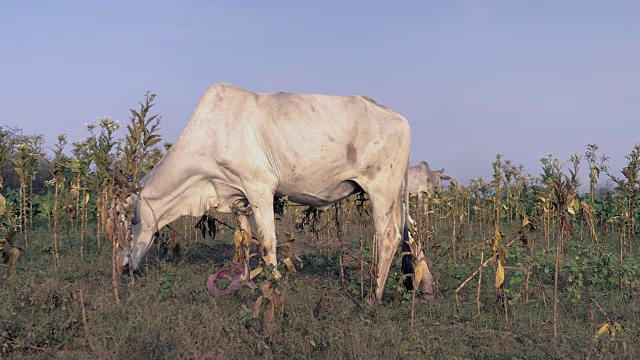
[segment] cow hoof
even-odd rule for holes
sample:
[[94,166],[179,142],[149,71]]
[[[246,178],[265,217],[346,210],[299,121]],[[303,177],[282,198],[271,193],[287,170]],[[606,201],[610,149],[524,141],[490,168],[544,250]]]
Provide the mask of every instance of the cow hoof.
[[370,310],[371,310],[375,309],[378,304],[375,298],[376,297],[368,296],[366,298],[365,296],[364,302],[368,308]]

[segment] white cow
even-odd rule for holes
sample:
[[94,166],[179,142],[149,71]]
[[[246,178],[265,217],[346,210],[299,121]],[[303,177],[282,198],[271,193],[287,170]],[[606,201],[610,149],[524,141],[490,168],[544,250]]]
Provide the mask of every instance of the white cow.
[[429,166],[426,162],[422,161],[417,165],[409,167],[409,190],[410,194],[421,195],[419,194],[433,195],[434,192],[440,192],[442,189],[442,180],[451,180],[449,176],[443,174],[444,168],[440,170],[431,170]]
[[442,181],[452,179],[448,176],[443,174],[444,168],[440,170],[431,170],[429,166],[426,162],[423,161],[416,165],[409,167],[409,180],[408,185],[409,193],[417,195],[419,204],[423,205],[423,196],[426,195],[430,198],[436,191],[439,192],[442,190]]
[[[241,218],[243,229],[253,229],[253,235],[261,236],[268,261],[276,266],[276,238],[273,207],[274,196],[287,196],[292,202],[324,209],[362,189],[369,195],[372,205],[379,255],[376,299],[380,302],[392,259],[403,236],[407,239],[408,199],[407,183],[410,140],[410,128],[406,119],[369,98],[361,96],[338,96],[280,93],[255,93],[227,84],[217,84],[210,87],[201,98],[187,126],[159,163],[143,180],[143,188],[135,200],[136,214],[133,224],[131,264],[135,270],[152,243],[155,231],[183,215],[200,216],[210,208],[220,212],[232,212],[235,205],[252,206],[252,216]],[[118,251],[118,264],[127,265],[129,246]],[[431,293],[433,280],[427,269],[422,288],[427,293]]]

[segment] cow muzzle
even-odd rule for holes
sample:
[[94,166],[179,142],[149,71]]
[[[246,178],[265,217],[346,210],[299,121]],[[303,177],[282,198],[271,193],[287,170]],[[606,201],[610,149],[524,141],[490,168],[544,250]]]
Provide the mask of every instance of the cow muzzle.
[[115,264],[115,268],[116,272],[120,275],[128,273],[129,271],[128,251],[124,249],[121,248],[119,244],[116,245]]
[[123,266],[119,267],[120,268],[118,272],[120,274],[118,275],[128,274],[130,271],[130,265],[128,263]]

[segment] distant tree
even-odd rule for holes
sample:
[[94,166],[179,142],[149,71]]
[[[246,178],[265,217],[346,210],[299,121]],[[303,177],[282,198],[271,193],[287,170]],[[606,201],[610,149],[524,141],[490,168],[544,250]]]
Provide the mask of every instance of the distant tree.
[[618,192],[619,192],[620,188],[612,181],[608,179],[602,183],[598,184],[595,189],[595,195],[598,197],[605,197],[609,195],[612,195]]

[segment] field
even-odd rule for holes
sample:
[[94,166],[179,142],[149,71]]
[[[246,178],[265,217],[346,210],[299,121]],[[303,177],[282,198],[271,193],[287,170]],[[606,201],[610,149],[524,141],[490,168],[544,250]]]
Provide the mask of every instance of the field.
[[[54,265],[50,235],[45,231],[34,232],[26,255],[15,265],[13,276],[4,270],[0,292],[2,303],[2,350],[4,358],[267,358],[567,358],[636,358],[640,355],[637,288],[609,286],[607,281],[590,286],[584,285],[575,288],[568,278],[575,270],[564,263],[558,297],[558,340],[554,341],[552,319],[553,263],[543,261],[546,240],[537,231],[529,235],[528,244],[537,243],[535,251],[541,254],[536,266],[537,280],[531,280],[527,302],[522,274],[506,268],[504,292],[495,287],[495,270],[489,266],[484,270],[477,307],[478,282],[475,278],[455,296],[455,289],[479,267],[480,251],[465,251],[473,241],[463,238],[456,255],[449,250],[452,227],[443,222],[431,243],[429,254],[438,280],[437,292],[431,301],[415,303],[415,322],[411,324],[411,299],[395,290],[399,275],[399,260],[394,264],[383,305],[371,309],[360,298],[360,265],[354,259],[360,256],[360,235],[364,238],[365,261],[372,224],[356,221],[357,210],[353,208],[351,221],[347,224],[342,246],[327,228],[316,237],[308,231],[296,230],[293,251],[299,254],[304,265],[297,275],[287,277],[283,312],[275,315],[275,330],[270,339],[263,334],[262,315],[252,320],[251,313],[259,291],[246,287],[233,296],[214,299],[205,286],[208,277],[233,257],[232,232],[221,227],[215,239],[205,238],[192,230],[195,220],[184,219],[175,228],[188,230],[181,243],[183,251],[175,256],[160,243],[147,257],[146,263],[132,285],[126,276],[120,289],[121,304],[115,304],[111,283],[111,249],[105,243],[99,249],[92,240],[82,259],[79,254],[80,244],[75,236],[61,237],[59,269]],[[519,268],[530,252],[519,240],[510,248],[507,263]],[[608,319],[590,300],[595,300],[622,330],[613,337],[607,333],[595,339],[596,332]],[[279,233],[293,230],[302,212],[293,206],[279,222]],[[580,239],[572,239],[566,246],[565,260],[585,256]],[[345,283],[340,282],[339,253],[344,253]],[[317,220],[321,225],[331,221],[329,213]],[[506,313],[501,299],[506,292],[507,299]],[[487,246],[484,259],[491,257],[491,249]],[[587,274],[597,269],[579,269]],[[218,217],[229,223],[232,217]]]
[[[7,359],[38,358],[198,359],[241,358],[449,358],[453,359],[640,358],[640,258],[638,242],[640,211],[640,144],[626,156],[628,162],[620,178],[607,174],[614,185],[608,189],[596,186],[607,171],[607,156],[599,156],[597,144],[588,145],[584,156],[576,154],[564,163],[550,154],[540,159],[542,172],[534,177],[499,154],[493,159],[493,179],[473,179],[466,187],[452,180],[443,191],[428,200],[425,212],[412,200],[414,246],[424,248],[437,284],[433,294],[423,294],[400,285],[418,279],[424,271],[403,278],[399,255],[392,266],[382,305],[369,306],[366,299],[372,291],[373,266],[376,261],[370,203],[361,193],[324,212],[315,212],[285,201],[276,226],[281,248],[278,280],[271,268],[260,267],[261,255],[250,259],[254,288],[243,283],[234,295],[213,297],[206,285],[211,275],[233,270],[231,259],[242,255],[235,249],[245,241],[233,215],[211,213],[207,219],[182,218],[163,230],[137,273],[118,275],[114,247],[127,243],[133,211],[126,206],[137,180],[155,166],[170,143],[159,145],[158,119],[148,114],[155,96],[148,93],[139,110],[134,110],[124,138],[116,138],[120,125],[109,117],[87,126],[90,137],[73,144],[72,157],[65,154],[66,136],[59,137],[52,157],[43,154],[43,137],[24,135],[17,129],[0,128],[0,234],[3,262],[0,272],[0,355]],[[580,164],[589,171],[589,192],[578,193]],[[221,278],[214,283],[221,291],[231,283]],[[253,254],[259,254],[259,244],[251,246]],[[415,248],[409,256],[418,264]]]

